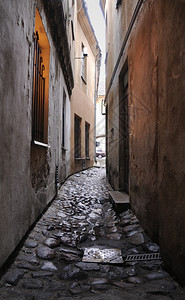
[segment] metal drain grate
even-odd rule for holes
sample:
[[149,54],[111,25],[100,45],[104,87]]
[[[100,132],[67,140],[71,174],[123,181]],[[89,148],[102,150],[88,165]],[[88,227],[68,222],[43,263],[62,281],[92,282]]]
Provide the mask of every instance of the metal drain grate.
[[123,259],[122,257],[121,250],[119,249],[109,249],[91,248],[85,248],[84,255],[82,261],[85,262],[90,262],[109,263],[123,263]]
[[161,253],[151,253],[149,254],[142,254],[128,255],[124,261],[125,262],[140,261],[155,260],[159,260],[161,259],[160,254]]
[[123,259],[121,249],[114,249],[116,248],[109,249],[104,249],[100,247],[101,248],[95,247],[89,248],[85,248],[84,253],[82,260],[84,262],[88,262],[107,263],[118,264],[122,264],[125,262],[142,261],[157,260],[161,260],[160,253],[141,254],[127,255],[124,261]]

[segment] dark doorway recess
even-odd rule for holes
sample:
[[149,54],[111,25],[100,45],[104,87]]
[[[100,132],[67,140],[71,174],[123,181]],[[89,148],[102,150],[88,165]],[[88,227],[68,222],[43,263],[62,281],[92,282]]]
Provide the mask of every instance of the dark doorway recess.
[[120,74],[119,81],[119,190],[125,192],[129,195],[129,122],[128,101],[128,64],[126,63],[122,70]]

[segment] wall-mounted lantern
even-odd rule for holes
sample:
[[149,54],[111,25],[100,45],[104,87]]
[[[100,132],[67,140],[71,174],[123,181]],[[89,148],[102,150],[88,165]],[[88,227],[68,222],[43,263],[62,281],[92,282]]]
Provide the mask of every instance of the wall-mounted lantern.
[[81,57],[75,57],[75,59],[83,59],[88,56],[88,51],[86,47],[83,47],[83,56]]

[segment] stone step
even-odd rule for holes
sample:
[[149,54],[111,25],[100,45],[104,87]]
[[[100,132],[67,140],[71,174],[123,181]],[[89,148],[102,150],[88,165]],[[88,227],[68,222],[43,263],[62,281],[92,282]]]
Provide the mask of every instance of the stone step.
[[128,209],[131,208],[130,202],[129,199],[129,195],[124,192],[116,191],[111,190],[110,192],[109,190],[109,198],[111,202],[113,205],[114,210],[119,214]]

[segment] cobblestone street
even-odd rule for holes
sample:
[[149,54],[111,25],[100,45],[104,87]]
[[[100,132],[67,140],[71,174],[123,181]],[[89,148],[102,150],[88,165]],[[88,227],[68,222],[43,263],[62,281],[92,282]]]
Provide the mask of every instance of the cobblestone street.
[[[24,242],[12,264],[1,279],[0,290],[0,299],[20,300],[27,299],[82,299],[116,299],[135,300],[139,299],[160,300],[176,299],[177,300],[185,300],[185,292],[168,274],[163,268],[162,259],[124,262],[125,258],[130,254],[147,254],[160,252],[159,247],[151,241],[143,231],[137,219],[129,209],[119,215],[115,213],[109,200],[108,186],[104,168],[93,168],[70,176],[61,187],[55,200],[37,223]],[[98,258],[102,260],[99,253],[109,249],[121,249],[123,260],[121,263],[119,255],[111,260],[97,262]],[[94,258],[94,262],[88,262],[88,256],[83,260],[84,250],[90,248],[89,253],[96,249],[96,254],[89,259]]]

